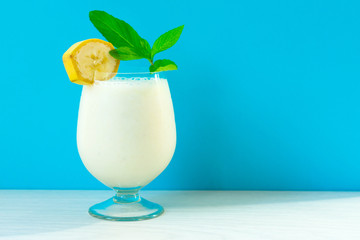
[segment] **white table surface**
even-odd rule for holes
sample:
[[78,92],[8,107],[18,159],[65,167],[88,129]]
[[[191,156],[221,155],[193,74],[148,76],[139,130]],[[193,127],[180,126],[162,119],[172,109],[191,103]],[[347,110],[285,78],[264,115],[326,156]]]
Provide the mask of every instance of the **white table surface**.
[[88,215],[87,210],[90,205],[104,200],[112,195],[112,191],[74,191],[0,190],[0,239],[22,239],[26,240],[73,239],[127,239],[131,240],[138,239],[190,239],[195,240],[204,239],[208,240],[233,239],[261,239],[292,240],[296,239],[307,240],[324,239],[328,240],[333,239],[339,240],[360,239],[360,192],[278,192],[256,191],[143,191],[141,195],[150,200],[159,203],[165,207],[165,213],[160,217],[149,220],[134,222],[113,222],[96,219]]

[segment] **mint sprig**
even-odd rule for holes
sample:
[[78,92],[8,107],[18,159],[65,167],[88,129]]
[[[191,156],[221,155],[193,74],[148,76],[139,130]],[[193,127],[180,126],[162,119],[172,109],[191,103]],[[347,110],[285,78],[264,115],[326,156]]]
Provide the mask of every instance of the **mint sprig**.
[[113,44],[116,49],[109,51],[110,55],[115,58],[124,61],[142,59],[147,59],[151,64],[149,69],[151,73],[162,71],[177,70],[177,66],[173,61],[166,59],[154,61],[154,56],[158,53],[166,50],[173,46],[179,39],[184,26],[181,26],[171,30],[161,35],[154,43],[153,47],[151,48],[149,43],[138,34],[129,24],[122,20],[118,19],[103,11],[94,10],[89,13],[90,20],[98,31],[103,35],[106,40]]

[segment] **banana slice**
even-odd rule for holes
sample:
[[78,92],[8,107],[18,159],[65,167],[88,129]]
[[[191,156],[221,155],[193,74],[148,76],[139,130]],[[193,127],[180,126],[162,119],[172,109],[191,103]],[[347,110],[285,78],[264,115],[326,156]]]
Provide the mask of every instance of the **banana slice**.
[[69,77],[71,82],[82,85],[88,85],[94,83],[94,80],[107,80],[113,77],[117,72],[119,65],[120,61],[112,57],[109,53],[110,50],[115,49],[111,43],[98,39],[89,39],[74,44],[64,53],[63,58],[63,62],[67,73]]

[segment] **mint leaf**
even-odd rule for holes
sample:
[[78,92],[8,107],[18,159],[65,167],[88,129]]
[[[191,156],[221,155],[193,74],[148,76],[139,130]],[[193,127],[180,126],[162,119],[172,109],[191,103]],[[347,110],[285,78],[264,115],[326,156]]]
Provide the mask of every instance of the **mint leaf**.
[[182,25],[163,34],[156,40],[152,48],[151,53],[151,59],[158,53],[162,51],[166,50],[171,47],[177,42],[180,37],[181,34],[184,27],[184,25]]
[[165,71],[173,70],[177,70],[177,66],[173,61],[166,59],[162,59],[164,60],[158,60],[152,65],[151,65],[149,69],[151,73]]
[[141,38],[137,32],[128,24],[126,22],[116,18],[109,14],[103,11],[94,10],[89,13],[90,20],[100,33],[111,43],[117,48],[127,47],[130,48],[133,53],[139,57],[135,59],[145,58],[149,59],[151,57],[151,53],[150,46],[146,40]]
[[128,47],[119,47],[119,48],[111,50],[109,53],[110,55],[116,59],[122,60],[125,61],[131,60],[135,60],[143,58],[144,57],[139,56],[132,48]]
[[145,58],[149,59],[150,61],[151,59],[151,47],[147,40],[143,39],[141,39],[140,42],[141,47],[143,48],[144,54],[145,55],[147,56]]

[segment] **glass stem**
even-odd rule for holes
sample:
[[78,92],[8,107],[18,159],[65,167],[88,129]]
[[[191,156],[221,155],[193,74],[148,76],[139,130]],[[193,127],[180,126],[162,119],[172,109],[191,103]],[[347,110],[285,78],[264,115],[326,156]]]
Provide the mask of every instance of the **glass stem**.
[[116,194],[113,198],[113,201],[116,203],[133,203],[138,202],[141,200],[139,194],[140,187],[138,188],[133,188],[125,189],[115,188]]

